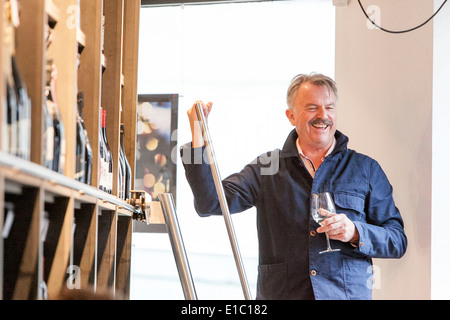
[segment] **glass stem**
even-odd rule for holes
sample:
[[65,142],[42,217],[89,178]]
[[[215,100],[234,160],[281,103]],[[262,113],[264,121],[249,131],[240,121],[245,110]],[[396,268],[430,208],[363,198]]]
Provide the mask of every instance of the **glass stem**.
[[327,245],[327,249],[330,250],[331,250],[330,242],[328,232],[324,233],[326,234]]

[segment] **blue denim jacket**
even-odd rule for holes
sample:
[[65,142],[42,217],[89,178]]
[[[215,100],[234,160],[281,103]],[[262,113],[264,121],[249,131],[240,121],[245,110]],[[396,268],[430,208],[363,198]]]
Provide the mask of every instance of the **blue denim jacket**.
[[[392,198],[392,188],[386,176],[378,163],[369,157],[347,148],[348,138],[340,132],[336,131],[336,145],[334,150],[319,167],[313,179],[304,166],[296,148],[297,133],[294,129],[288,137],[282,150],[277,149],[260,156],[241,171],[226,178],[223,182],[229,208],[231,213],[241,212],[253,206],[257,208],[257,227],[259,242],[259,261],[256,299],[372,299],[372,258],[400,258],[406,251],[407,241],[401,216]],[[360,237],[358,246],[331,240],[332,248],[341,248],[340,252],[319,254],[326,246],[325,234],[314,232],[319,226],[310,216],[310,205],[311,193],[332,192],[337,213],[344,213],[354,222]],[[203,148],[190,149],[187,144],[180,149],[187,179],[193,192],[195,209],[200,216],[207,216],[221,212],[209,165],[202,158]]]

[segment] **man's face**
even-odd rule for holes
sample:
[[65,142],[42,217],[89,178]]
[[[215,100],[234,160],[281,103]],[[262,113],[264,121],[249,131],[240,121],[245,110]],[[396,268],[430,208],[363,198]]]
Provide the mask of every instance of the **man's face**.
[[331,145],[333,141],[336,128],[336,98],[332,90],[330,90],[325,86],[319,86],[306,82],[301,85],[298,89],[292,109],[286,109],[286,115],[291,123],[296,129],[302,149],[318,151],[322,149],[327,150]]

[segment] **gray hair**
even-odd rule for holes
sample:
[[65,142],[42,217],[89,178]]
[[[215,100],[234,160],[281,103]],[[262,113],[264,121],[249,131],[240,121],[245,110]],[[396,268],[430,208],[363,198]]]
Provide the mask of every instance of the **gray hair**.
[[287,104],[290,109],[292,109],[295,97],[297,92],[300,85],[306,82],[316,85],[321,86],[325,86],[334,93],[336,99],[338,99],[337,90],[337,86],[334,80],[329,77],[322,74],[314,73],[308,74],[310,75],[304,74],[299,74],[292,79],[289,86],[287,93]]

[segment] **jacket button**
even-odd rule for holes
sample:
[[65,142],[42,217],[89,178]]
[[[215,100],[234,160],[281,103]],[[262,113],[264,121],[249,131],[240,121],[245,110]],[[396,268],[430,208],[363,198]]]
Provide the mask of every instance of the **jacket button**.
[[317,235],[316,234],[316,231],[312,230],[311,232],[310,230],[310,235],[313,236]]
[[317,274],[315,270],[311,270],[311,273],[309,273],[313,276],[315,276]]

